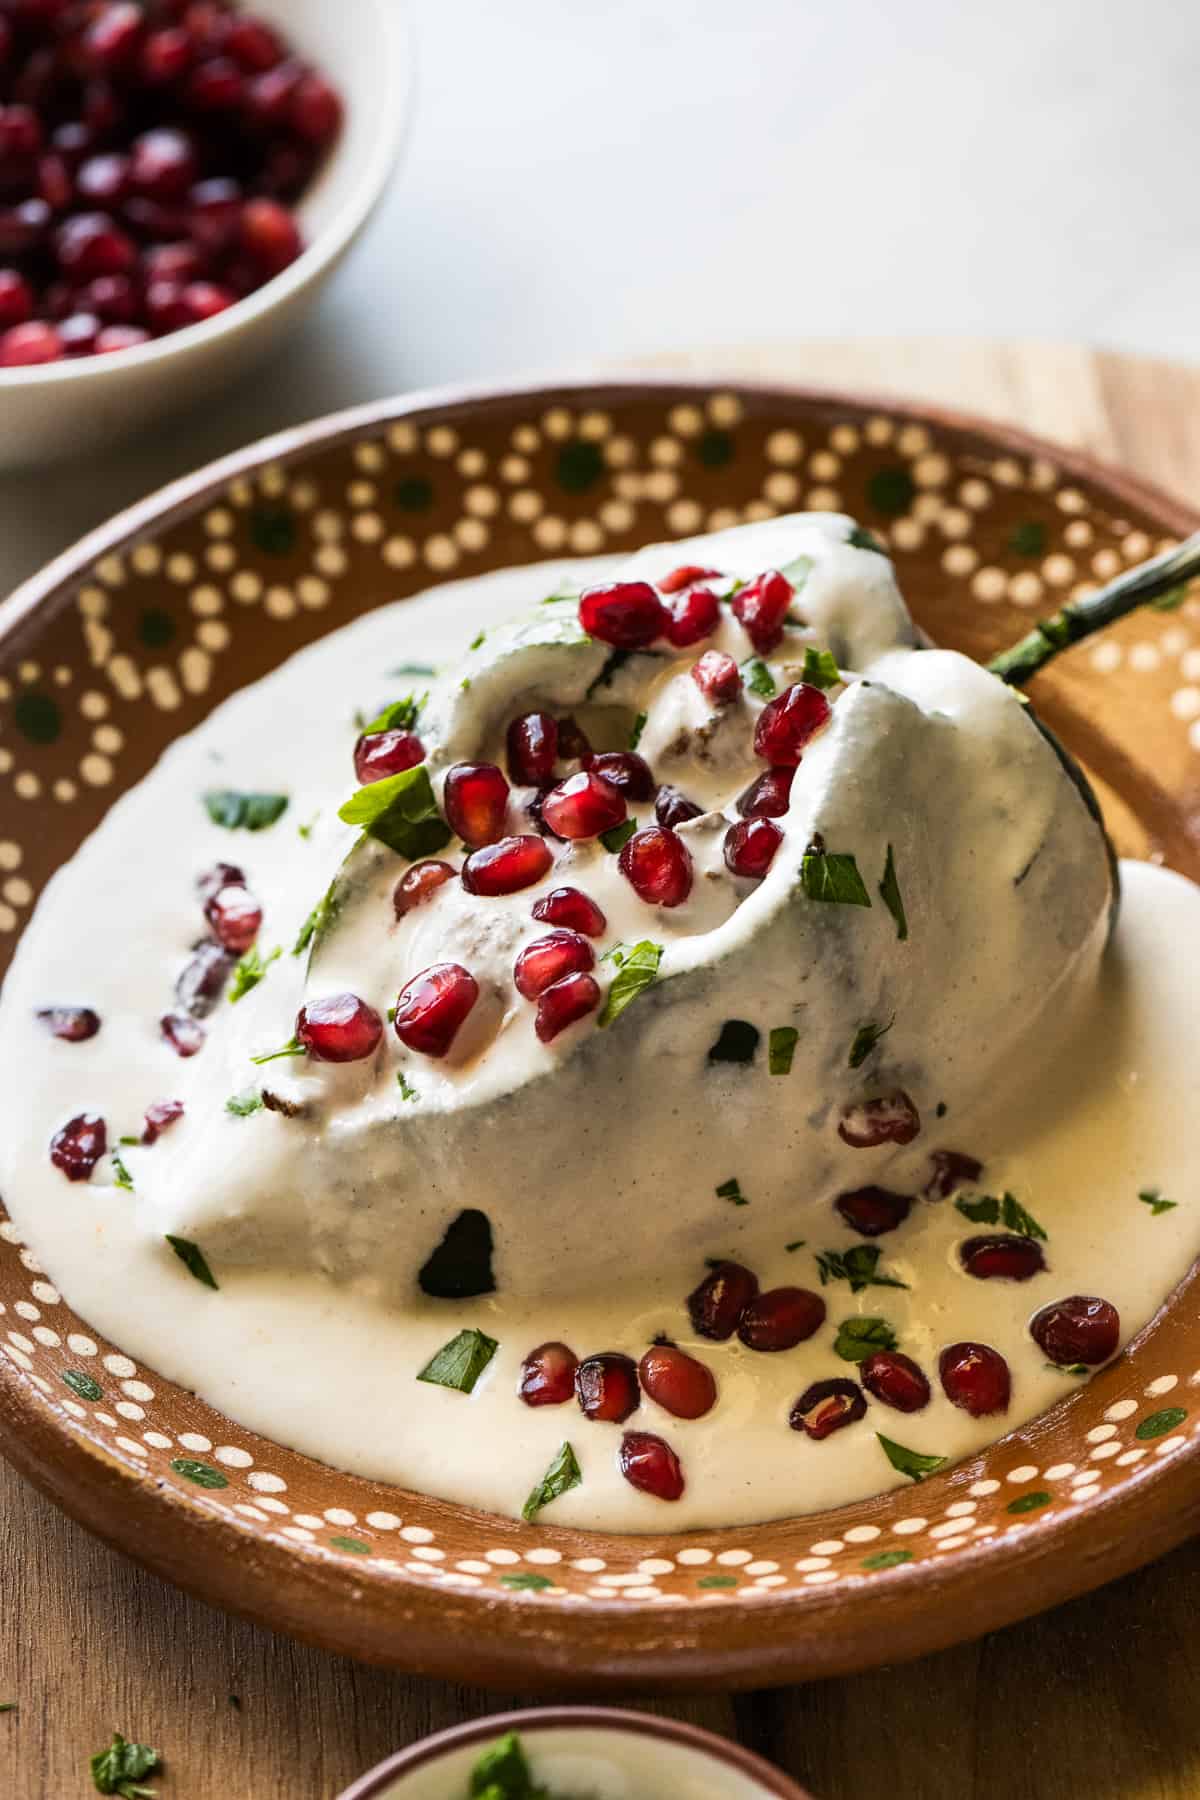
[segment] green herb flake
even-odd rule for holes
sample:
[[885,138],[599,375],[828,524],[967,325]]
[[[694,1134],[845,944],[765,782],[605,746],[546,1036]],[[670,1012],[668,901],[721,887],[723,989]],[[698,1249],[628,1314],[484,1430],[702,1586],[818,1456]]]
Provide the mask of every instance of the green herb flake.
[[81,1399],[95,1403],[103,1399],[103,1391],[100,1385],[89,1375],[81,1371],[67,1369],[61,1372],[61,1378],[64,1384]]
[[230,1003],[236,1003],[262,981],[268,968],[282,955],[282,949],[279,945],[263,959],[255,945],[240,958],[233,971],[229,997]]
[[117,1795],[122,1800],[144,1800],[155,1795],[156,1790],[139,1785],[144,1777],[152,1775],[160,1769],[162,1759],[156,1749],[126,1740],[122,1734],[115,1732],[108,1748],[92,1756],[89,1765],[95,1790],[102,1795]]
[[807,1240],[795,1240],[784,1246],[787,1253],[792,1253],[806,1247]]
[[274,824],[287,808],[289,801],[285,795],[227,790],[205,792],[203,801],[212,822],[228,829],[243,829],[254,832],[265,829]]
[[530,1523],[542,1509],[564,1494],[582,1483],[582,1475],[571,1443],[564,1441],[538,1485],[531,1492],[522,1510],[522,1518]]
[[866,496],[870,505],[877,511],[890,518],[896,518],[906,513],[915,498],[917,489],[913,476],[906,467],[896,465],[883,467],[870,476],[866,484]]
[[114,1173],[114,1182],[117,1187],[130,1192],[134,1191],[134,1183],[124,1162],[118,1152],[114,1150],[111,1157]]
[[711,1575],[700,1578],[697,1584],[698,1588],[706,1590],[736,1588],[738,1584],[737,1578],[729,1575]]
[[251,1057],[252,1064],[261,1065],[282,1058],[307,1055],[306,1047],[294,1036],[288,1043],[276,1050]]
[[805,658],[801,678],[806,684],[825,690],[835,686],[840,682],[841,677],[837,662],[829,650],[817,650],[808,645],[805,652]]
[[638,829],[636,819],[630,818],[600,834],[599,840],[610,853],[617,854]]
[[441,1386],[467,1394],[471,1393],[499,1346],[496,1340],[476,1329],[471,1328],[461,1331],[438,1351],[417,1375],[419,1381]]
[[232,1115],[238,1117],[246,1117],[266,1108],[260,1090],[248,1090],[242,1094],[229,1097],[225,1104],[225,1110]]
[[1036,557],[1043,554],[1047,541],[1047,530],[1044,522],[1031,520],[1018,523],[1011,531],[1008,538],[1008,548],[1013,554],[1026,557]]
[[449,843],[452,834],[438,810],[427,767],[422,763],[359,789],[339,810],[339,816],[345,823],[362,826],[366,833],[412,861],[432,855]]
[[516,1732],[509,1732],[483,1752],[472,1768],[469,1789],[471,1800],[539,1800],[532,1785],[532,1777]]
[[306,841],[309,840],[320,815],[318,811],[313,817],[312,820],[297,827],[297,831],[300,838]]
[[331,1536],[327,1541],[330,1547],[355,1555],[371,1555],[371,1546],[359,1539],[343,1536]]
[[1006,1510],[1010,1515],[1019,1515],[1041,1509],[1050,1503],[1051,1497],[1049,1493],[1044,1491],[1035,1491],[1018,1496],[1008,1503]]
[[331,927],[341,906],[337,893],[338,881],[336,876],[309,915],[301,928],[291,952],[292,956],[300,956],[312,946],[316,945]]
[[878,891],[885,905],[897,924],[897,941],[905,941],[908,937],[908,929],[905,909],[895,870],[893,847],[889,844],[887,850],[884,872]]
[[4,1714],[17,1711],[18,1707],[18,1702],[4,1702],[0,1704],[0,1714]]
[[402,1100],[406,1102],[414,1101],[419,1098],[418,1090],[409,1083],[403,1072],[399,1071],[396,1076]]
[[1157,1216],[1174,1209],[1178,1203],[1165,1198],[1158,1189],[1141,1190],[1138,1195],[1139,1201],[1148,1206],[1153,1216]]
[[942,1456],[924,1455],[899,1444],[880,1433],[876,1433],[877,1439],[892,1466],[898,1471],[918,1483],[947,1464],[949,1458]]
[[955,1206],[962,1216],[974,1223],[1000,1224],[1007,1230],[1023,1237],[1047,1241],[1047,1234],[1039,1221],[1020,1204],[1011,1193],[1006,1192],[1001,1199],[987,1195],[963,1195],[955,1199]]
[[633,1001],[656,981],[663,950],[662,946],[647,939],[631,947],[623,945],[614,946],[609,953],[617,969],[598,1021],[599,1028],[604,1029],[613,1023]]
[[913,1560],[913,1552],[905,1550],[892,1550],[877,1553],[862,1560],[861,1567],[865,1570],[874,1572],[905,1564]]
[[410,694],[386,706],[371,720],[357,723],[360,735],[372,735],[393,730],[411,731],[415,728],[422,707],[428,696],[423,694],[419,700]]
[[819,902],[870,907],[871,901],[861,877],[853,854],[831,853],[811,846],[804,854],[801,866],[801,886],[808,898]]
[[761,1032],[752,1023],[738,1018],[724,1021],[717,1039],[707,1052],[707,1060],[711,1063],[749,1064],[753,1061],[761,1038]]
[[799,1032],[794,1026],[771,1028],[769,1035],[768,1050],[768,1065],[770,1076],[785,1076],[791,1072],[795,1050],[798,1040]]
[[849,1052],[848,1064],[851,1069],[859,1068],[876,1047],[879,1042],[892,1028],[896,1019],[894,1013],[885,1026],[872,1023],[864,1024],[857,1029]]
[[1159,1411],[1142,1420],[1135,1430],[1135,1437],[1142,1441],[1151,1441],[1166,1435],[1184,1422],[1187,1417],[1186,1409],[1178,1407],[1171,1407]]
[[875,535],[867,529],[856,525],[852,528],[845,542],[851,546],[886,556],[888,552]]
[[834,1345],[835,1354],[848,1362],[859,1363],[878,1350],[893,1350],[898,1342],[895,1333],[887,1321],[880,1317],[857,1316],[843,1320],[839,1325]]
[[189,1457],[181,1457],[172,1460],[171,1467],[174,1471],[203,1489],[214,1491],[224,1490],[229,1484],[228,1479],[222,1471],[208,1464]]
[[1068,1365],[1062,1365],[1046,1362],[1043,1366],[1049,1371],[1063,1376],[1082,1377],[1089,1377],[1093,1372],[1092,1368],[1085,1364],[1079,1363]]
[[717,1186],[715,1190],[717,1197],[726,1200],[731,1204],[737,1207],[746,1206],[751,1202],[742,1194],[738,1180],[735,1176]]
[[750,657],[741,664],[741,671],[747,689],[762,698],[770,699],[777,694],[777,684],[768,666],[760,657]]
[[880,1275],[876,1272],[882,1252],[878,1245],[857,1244],[843,1252],[830,1250],[815,1253],[822,1286],[837,1280],[847,1281],[853,1293],[861,1292],[871,1285],[906,1289],[908,1284],[895,1278]]
[[183,1263],[191,1275],[199,1282],[214,1291],[218,1291],[218,1285],[202,1252],[196,1244],[183,1238],[167,1234],[165,1240]]
[[501,1575],[499,1579],[500,1583],[511,1590],[537,1592],[542,1591],[554,1585],[553,1581],[547,1576],[532,1572],[522,1572],[513,1574]]
[[473,651],[479,648],[484,644],[486,637],[486,632],[481,630],[471,642],[468,646],[469,650]]
[[628,748],[632,751],[637,749],[648,720],[648,713],[640,712],[636,717],[630,735]]
[[1188,598],[1190,591],[1190,583],[1185,583],[1169,590],[1150,603],[1151,609],[1162,612],[1172,612],[1178,610]]
[[121,1146],[130,1147],[136,1147],[141,1146],[143,1141],[141,1137],[131,1134],[122,1134],[118,1141]]

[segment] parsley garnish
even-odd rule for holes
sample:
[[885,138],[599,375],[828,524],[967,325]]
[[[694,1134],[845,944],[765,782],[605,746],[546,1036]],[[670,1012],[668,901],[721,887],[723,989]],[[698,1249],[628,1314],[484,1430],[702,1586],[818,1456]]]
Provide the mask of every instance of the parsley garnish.
[[955,1200],[955,1207],[964,1217],[975,1223],[1002,1224],[1006,1230],[1028,1238],[1047,1241],[1047,1234],[1038,1221],[1007,1191],[1001,1199],[987,1195],[961,1196]]
[[143,1777],[153,1774],[162,1766],[159,1752],[151,1747],[127,1741],[120,1733],[114,1732],[112,1743],[107,1749],[91,1756],[90,1769],[95,1789],[102,1795],[118,1795],[123,1800],[153,1800],[156,1790],[139,1785]]
[[750,1022],[738,1019],[731,1019],[724,1022],[718,1037],[707,1053],[707,1061],[745,1064],[750,1063],[755,1056],[761,1035],[758,1029]]
[[880,554],[886,556],[888,552],[875,536],[867,529],[855,524],[845,541],[848,545]]
[[286,1044],[277,1050],[251,1057],[251,1061],[258,1066],[280,1058],[308,1055],[305,1046],[301,1044],[298,1038],[294,1037]]
[[715,1190],[717,1197],[727,1200],[733,1205],[738,1207],[748,1205],[749,1201],[741,1192],[738,1180],[735,1176],[717,1186]]
[[905,910],[895,871],[893,848],[888,844],[884,873],[878,890],[883,901],[896,922],[898,941],[904,941],[909,936]]
[[895,1333],[886,1320],[880,1317],[860,1317],[856,1316],[842,1321],[839,1325],[834,1345],[835,1354],[848,1362],[859,1363],[878,1350],[893,1350],[897,1342]]
[[311,836],[313,830],[320,815],[318,811],[307,824],[302,824],[297,827],[298,834],[302,839],[307,841]]
[[946,1465],[948,1457],[924,1455],[899,1444],[880,1433],[876,1433],[877,1439],[893,1467],[917,1483]]
[[403,1072],[397,1072],[397,1081],[403,1101],[415,1101],[419,1097],[418,1090],[408,1082]]
[[245,1117],[265,1108],[261,1092],[257,1090],[248,1090],[244,1094],[229,1097],[225,1104],[226,1111],[237,1117]]
[[864,1024],[857,1029],[850,1049],[848,1062],[851,1069],[858,1069],[875,1048],[882,1037],[886,1035],[892,1028],[895,1018],[894,1013],[886,1025]]
[[533,1489],[522,1510],[522,1519],[531,1522],[540,1510],[565,1493],[581,1484],[582,1478],[577,1459],[570,1443],[564,1441],[538,1485]]
[[437,671],[434,666],[422,663],[405,663],[387,671],[389,676],[399,676],[414,675],[427,677],[435,675]]
[[427,768],[423,763],[360,788],[339,810],[339,817],[348,824],[362,826],[368,835],[374,837],[402,856],[413,860],[432,855],[449,843],[452,834],[438,810]]
[[765,699],[770,699],[777,694],[777,685],[771,671],[763,660],[754,656],[740,664],[746,687],[752,692]]
[[218,1290],[218,1285],[203,1254],[197,1245],[183,1238],[167,1234],[165,1240],[195,1279],[214,1291]]
[[417,1380],[449,1388],[469,1395],[499,1347],[496,1340],[474,1328],[462,1330],[435,1354],[417,1376]]
[[637,830],[637,819],[627,819],[621,823],[601,833],[600,841],[610,853],[617,853]]
[[372,735],[390,730],[412,730],[416,725],[421,708],[428,696],[424,695],[418,701],[410,694],[386,707],[374,719],[358,724],[361,735]]
[[486,632],[481,630],[471,642],[468,647],[472,651],[482,646],[486,637]]
[[838,684],[841,679],[837,661],[829,650],[818,650],[808,645],[805,652],[805,659],[801,678],[806,683],[821,689],[828,689]]
[[629,745],[629,750],[636,750],[640,742],[645,727],[648,721],[648,713],[642,712],[637,715],[630,734]]
[[337,881],[336,876],[322,897],[310,913],[301,928],[291,952],[292,956],[299,956],[324,935],[335,919],[340,903],[336,895]]
[[278,946],[264,959],[260,956],[257,946],[253,946],[239,960],[234,969],[229,996],[230,1003],[235,1003],[260,983],[270,965],[282,955],[282,948]]
[[835,1279],[848,1281],[852,1292],[857,1293],[869,1286],[907,1288],[907,1284],[895,1278],[878,1275],[876,1270],[882,1252],[877,1245],[853,1245],[844,1252],[831,1250],[815,1253],[822,1286]]
[[792,1069],[794,1054],[799,1034],[795,1027],[787,1026],[771,1029],[769,1034],[768,1053],[768,1066],[770,1075],[788,1075]]
[[801,885],[806,895],[813,901],[870,907],[871,901],[852,854],[829,853],[814,846],[804,852],[801,867]]
[[599,1028],[605,1028],[615,1021],[634,999],[657,980],[663,946],[648,940],[644,940],[630,948],[623,945],[614,946],[608,954],[616,964],[617,972],[609,988],[604,1007],[598,1021]]
[[111,1157],[114,1173],[114,1179],[116,1187],[132,1192],[135,1184],[118,1152],[114,1150]]
[[229,829],[263,830],[276,822],[288,806],[288,797],[284,795],[225,790],[207,792],[202,798],[212,822]]
[[1144,1204],[1150,1207],[1153,1216],[1157,1216],[1176,1207],[1178,1203],[1162,1197],[1160,1190],[1156,1189],[1139,1191],[1138,1199]]
[[791,1253],[805,1247],[807,1240],[796,1240],[785,1245],[785,1251]]
[[18,1710],[18,1703],[14,1702],[0,1703],[0,1714],[12,1712]]
[[[480,1756],[471,1771],[469,1791],[474,1800],[550,1800],[543,1789],[534,1789],[531,1773],[516,1733],[509,1732]],[[509,1578],[507,1585],[528,1585],[519,1577]],[[537,1581],[539,1586],[552,1585],[544,1576]]]

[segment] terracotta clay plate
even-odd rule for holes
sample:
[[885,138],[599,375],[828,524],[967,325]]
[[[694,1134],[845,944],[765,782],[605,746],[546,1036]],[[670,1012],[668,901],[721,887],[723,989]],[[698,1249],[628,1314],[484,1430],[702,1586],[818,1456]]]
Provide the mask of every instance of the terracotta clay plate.
[[[888,543],[916,618],[938,640],[981,657],[1022,633],[1036,615],[1195,527],[1196,518],[1152,489],[1025,437],[965,419],[842,395],[641,380],[609,385],[421,397],[346,414],[248,450],[167,490],[94,535],[10,599],[0,619],[0,963],[5,962],[43,883],[171,740],[295,649],[375,606],[446,579],[543,558],[612,551],[804,507],[850,511]],[[1055,1409],[974,1459],[905,1490],[826,1514],[734,1530],[629,1538],[522,1525],[338,1473],[251,1434],[94,1335],[0,1221],[0,1444],[11,1461],[88,1528],[206,1599],[351,1655],[459,1679],[589,1690],[753,1685],[833,1674],[928,1651],[1018,1618],[1121,1574],[1179,1542],[1200,1523],[1200,1282],[1194,1272],[1127,1352]],[[1093,773],[1120,850],[1200,873],[1200,600],[1146,613],[1065,655],[1035,687],[1039,709]]]

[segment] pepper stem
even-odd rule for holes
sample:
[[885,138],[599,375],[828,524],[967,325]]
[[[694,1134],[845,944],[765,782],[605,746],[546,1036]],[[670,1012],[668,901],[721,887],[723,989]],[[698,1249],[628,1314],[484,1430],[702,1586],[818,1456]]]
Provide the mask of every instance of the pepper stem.
[[989,661],[987,668],[1008,685],[1022,687],[1062,650],[1091,635],[1150,601],[1161,601],[1200,573],[1200,531],[1174,548],[1120,574],[1097,592],[1065,605],[1058,612],[1038,622],[1031,633]]

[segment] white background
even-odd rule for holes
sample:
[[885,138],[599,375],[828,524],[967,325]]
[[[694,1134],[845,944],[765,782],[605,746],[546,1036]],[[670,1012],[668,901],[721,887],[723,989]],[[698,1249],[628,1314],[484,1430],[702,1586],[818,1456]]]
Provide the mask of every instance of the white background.
[[1074,338],[1188,357],[1200,335],[1196,170],[1200,167],[1200,9],[1195,0],[725,0],[394,0],[411,14],[419,74],[408,155],[384,207],[312,321],[278,359],[201,411],[87,467],[0,479],[0,592],[120,506],[213,456],[283,425],[368,398],[447,379],[502,376],[687,346],[814,336],[929,332]]

